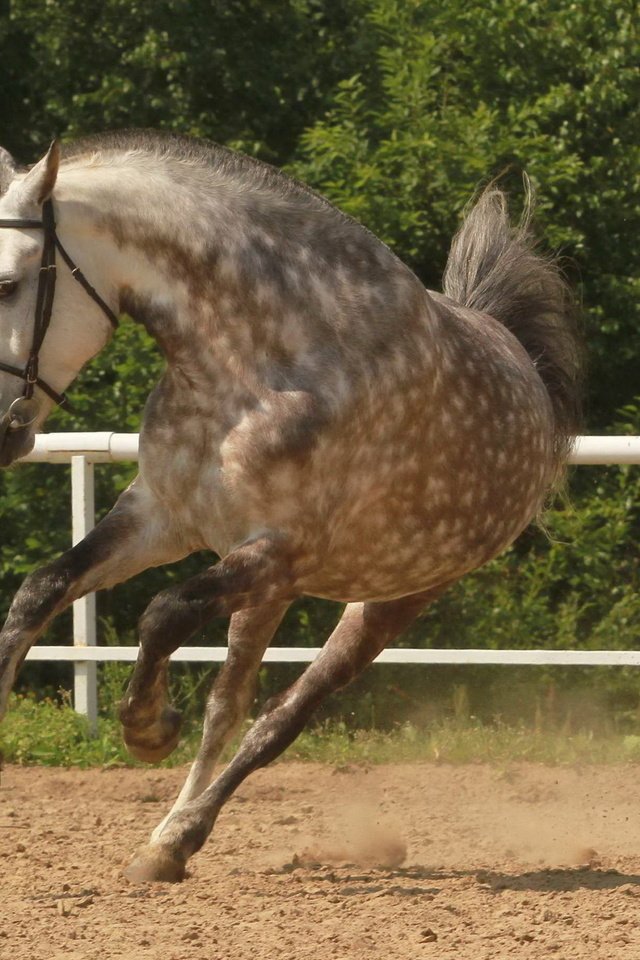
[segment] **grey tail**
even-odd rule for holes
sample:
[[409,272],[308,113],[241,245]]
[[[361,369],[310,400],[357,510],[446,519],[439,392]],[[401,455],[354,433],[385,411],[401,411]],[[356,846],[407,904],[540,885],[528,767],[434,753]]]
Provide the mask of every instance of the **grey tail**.
[[510,222],[505,193],[492,186],[483,192],[466,217],[452,244],[443,280],[444,294],[468,308],[491,315],[511,331],[526,349],[544,384],[550,398],[555,419],[555,456],[558,475],[562,475],[568,453],[581,428],[582,372],[582,349],[578,329],[575,301],[555,258],[540,254],[531,229],[534,195],[530,182],[525,178],[526,201],[522,219],[516,227]]

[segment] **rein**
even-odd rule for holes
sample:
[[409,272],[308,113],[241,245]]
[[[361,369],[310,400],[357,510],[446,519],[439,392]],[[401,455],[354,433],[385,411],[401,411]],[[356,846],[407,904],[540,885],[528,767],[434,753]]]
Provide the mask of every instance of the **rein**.
[[43,341],[50,324],[56,285],[56,249],[70,270],[73,277],[101,309],[115,329],[118,325],[118,318],[89,282],[63,247],[56,232],[56,226],[52,200],[48,199],[42,205],[42,220],[30,219],[0,219],[0,228],[27,229],[43,229],[44,241],[38,282],[32,343],[29,356],[24,369],[0,362],[0,370],[11,374],[25,381],[22,397],[11,405],[31,400],[36,385],[57,404],[71,411],[71,405],[64,393],[58,393],[38,376],[39,356]]

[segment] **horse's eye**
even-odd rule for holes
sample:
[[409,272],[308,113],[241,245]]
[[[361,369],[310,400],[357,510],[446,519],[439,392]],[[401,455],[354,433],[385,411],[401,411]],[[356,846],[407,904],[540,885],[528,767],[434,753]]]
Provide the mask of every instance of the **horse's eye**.
[[0,280],[0,299],[6,299],[14,294],[18,286],[17,281],[10,280]]

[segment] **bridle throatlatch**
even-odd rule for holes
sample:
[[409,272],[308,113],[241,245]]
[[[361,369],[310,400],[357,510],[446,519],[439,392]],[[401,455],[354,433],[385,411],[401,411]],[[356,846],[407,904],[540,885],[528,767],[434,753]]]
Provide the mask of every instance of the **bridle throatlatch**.
[[42,205],[42,220],[24,218],[0,219],[0,228],[27,229],[43,229],[44,241],[38,282],[32,343],[28,359],[23,369],[0,362],[0,370],[11,374],[25,381],[23,394],[12,403],[7,414],[10,420],[9,426],[25,427],[35,419],[37,412],[29,409],[26,421],[22,415],[30,408],[35,386],[37,386],[57,404],[68,410],[73,409],[65,394],[57,392],[38,376],[40,350],[51,320],[56,282],[56,249],[69,268],[73,277],[102,310],[114,328],[118,327],[118,318],[89,282],[65,250],[58,238],[52,200],[48,199]]

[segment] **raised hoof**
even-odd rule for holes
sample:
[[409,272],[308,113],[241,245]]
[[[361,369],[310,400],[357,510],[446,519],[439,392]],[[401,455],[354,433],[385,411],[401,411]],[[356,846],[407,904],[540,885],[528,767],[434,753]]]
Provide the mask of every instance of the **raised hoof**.
[[165,848],[158,846],[150,845],[141,849],[128,866],[123,871],[125,878],[132,883],[164,882],[177,883],[185,879],[186,865],[182,858],[178,858]]
[[181,723],[181,714],[170,706],[165,706],[158,720],[144,728],[132,727],[123,725],[123,737],[128,750],[135,758],[148,763],[156,763],[166,758],[176,747],[180,739]]

